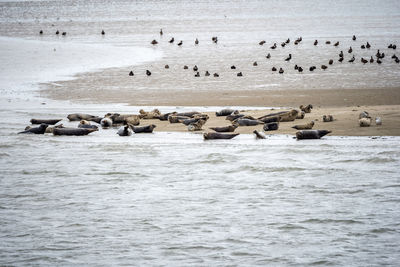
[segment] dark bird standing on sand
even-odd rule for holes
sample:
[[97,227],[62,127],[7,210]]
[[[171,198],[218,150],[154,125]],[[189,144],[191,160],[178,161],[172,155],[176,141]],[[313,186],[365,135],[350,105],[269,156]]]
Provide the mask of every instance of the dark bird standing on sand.
[[216,37],[212,37],[212,40],[216,45],[218,41],[218,38]]
[[160,29],[160,35],[163,35],[163,31],[164,30]]
[[370,62],[371,63],[375,62],[374,61],[373,57],[371,55]]
[[185,65],[183,68],[184,69],[188,69],[188,66]]
[[129,76],[134,76],[134,75],[133,71],[130,71],[129,74]]
[[321,65],[321,69],[326,70],[328,67],[325,65]]
[[289,56],[284,60],[286,61],[290,61],[292,57],[292,55],[290,53]]
[[334,45],[336,48],[339,44],[339,41],[337,41]]
[[310,72],[311,70],[311,72],[315,70],[317,68],[315,66],[311,66],[309,69]]
[[281,68],[280,67],[279,74],[283,74],[284,72],[285,71]]
[[232,64],[231,69],[235,69],[237,68],[233,65]]
[[59,34],[59,30],[57,30],[56,33],[57,36]]
[[270,47],[272,49],[276,49],[277,46],[275,42],[274,45]]
[[289,44],[290,43],[290,39],[289,38],[286,40],[286,44]]
[[197,73],[193,76],[197,77],[200,77],[200,73],[198,72],[195,72]]
[[316,46],[318,44],[318,40],[315,40],[314,42],[314,46]]
[[199,41],[196,37],[195,44],[196,45],[200,44],[199,43]]
[[343,57],[344,56],[343,51],[340,51],[339,56],[339,57]]
[[361,49],[365,49],[365,45],[361,45],[360,47]]
[[257,62],[255,61],[253,64],[253,66],[258,66]]
[[101,33],[103,35],[105,35],[105,31],[103,29]]
[[267,59],[271,58],[271,56],[269,52],[266,57]]
[[210,74],[207,70],[205,73],[205,76],[210,76]]
[[159,43],[155,40],[152,40],[151,44],[154,45],[158,44]]
[[40,30],[39,34],[43,34],[43,32],[44,31]]
[[298,67],[298,72],[302,73],[303,72],[303,68],[302,67]]
[[370,49],[371,45],[370,46],[369,42],[367,42],[366,47],[368,49]]
[[165,69],[169,69],[169,65],[165,65]]
[[354,63],[355,59],[354,54],[353,56],[348,62],[352,63],[353,61]]
[[331,40],[330,42],[329,40],[324,43],[326,44],[331,44]]
[[198,68],[196,64],[193,68],[193,71],[198,71]]
[[213,76],[215,77],[219,77],[219,74],[218,73],[214,73]]
[[183,42],[182,40],[176,45],[180,46],[184,43]]
[[353,35],[352,40],[355,41],[356,41],[356,37],[357,36]]
[[151,72],[148,70],[146,70],[146,74],[147,76],[151,76]]
[[263,40],[259,42],[259,46],[260,44],[261,46],[265,44],[266,42],[267,41]]
[[62,35],[65,36],[66,36],[66,32],[63,32]]
[[348,51],[348,53],[352,53],[353,50],[351,46],[350,47]]
[[274,67],[272,67],[272,71],[276,71],[278,70]]
[[169,43],[173,43],[174,41],[174,37],[172,37],[169,42]]
[[331,58],[328,63],[330,65],[334,64],[333,63],[333,60]]
[[361,58],[361,62],[364,64],[368,63],[368,60],[367,60],[362,57]]
[[242,72],[241,72],[237,73],[238,78],[239,77],[242,77],[243,76]]
[[344,60],[343,56],[342,58],[341,56],[338,61],[341,62]]

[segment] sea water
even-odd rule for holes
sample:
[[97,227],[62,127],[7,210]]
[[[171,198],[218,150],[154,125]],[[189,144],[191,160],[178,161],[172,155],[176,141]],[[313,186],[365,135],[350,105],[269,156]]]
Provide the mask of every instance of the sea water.
[[[321,25],[304,27],[303,31],[322,35],[326,30],[327,7],[331,8],[328,17],[335,17],[339,9],[347,21],[344,25],[357,25],[357,30],[366,34],[369,28],[387,29],[381,34],[388,40],[397,34],[396,27],[386,27],[390,19],[397,26],[398,5],[396,1],[352,1],[356,17],[346,7],[346,1],[338,1],[333,5],[316,5],[317,1],[229,1],[216,3],[207,1],[141,1],[132,3],[128,1],[43,1],[17,2],[1,1],[1,33],[9,37],[0,39],[3,48],[1,72],[0,126],[0,266],[74,266],[79,265],[102,266],[118,265],[135,266],[253,266],[396,266],[400,260],[400,216],[398,209],[400,198],[400,160],[399,137],[353,137],[327,136],[320,140],[297,141],[291,135],[274,135],[258,141],[251,135],[241,135],[231,140],[204,141],[200,134],[160,132],[146,135],[135,134],[130,137],[118,137],[115,129],[101,130],[88,136],[76,137],[45,135],[18,135],[29,123],[30,118],[62,118],[65,125],[76,126],[66,120],[67,113],[82,112],[102,116],[109,111],[129,113],[138,112],[139,108],[116,104],[99,105],[57,101],[37,97],[38,83],[68,79],[80,72],[157,60],[164,55],[138,46],[140,38],[152,38],[147,30],[139,30],[134,34],[125,21],[134,21],[136,16],[154,26],[154,16],[185,32],[178,17],[171,17],[169,13],[194,10],[206,20],[222,19],[223,13],[248,20],[251,12],[252,19],[263,18],[267,7],[275,19],[291,18],[297,14],[285,6],[294,6],[303,10],[299,15],[307,17],[304,10],[310,8],[321,18]],[[69,40],[55,40],[51,37],[40,39],[29,32],[40,28],[40,23],[68,22],[71,17],[74,30],[81,33]],[[113,40],[104,43],[91,32],[85,40],[84,35],[90,27],[105,21],[121,30]],[[174,110],[214,110],[222,107],[159,107],[162,112]],[[55,49],[64,55],[59,61],[45,55]],[[77,58],[93,62],[84,68],[76,62]],[[369,16],[375,26],[365,26],[364,14]],[[126,48],[133,56],[125,64],[121,57],[127,53]],[[295,30],[290,27],[278,29],[287,35]],[[188,14],[183,21],[195,21],[199,18]],[[343,27],[341,32],[347,36],[352,32]],[[106,61],[100,56],[108,53]],[[342,24],[334,20],[333,26]]]

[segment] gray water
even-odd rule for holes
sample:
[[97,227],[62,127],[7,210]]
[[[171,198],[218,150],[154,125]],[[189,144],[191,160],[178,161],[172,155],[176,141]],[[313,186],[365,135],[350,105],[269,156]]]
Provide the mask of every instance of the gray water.
[[[287,24],[259,24],[272,18],[279,22],[290,18],[295,14],[303,19],[303,38],[324,37],[335,28],[337,35],[351,35],[355,29],[362,35],[384,40],[398,38],[399,6],[398,1],[337,1],[333,4],[317,1],[229,1],[216,3],[208,1],[134,1],[45,1],[11,2],[0,1],[0,34],[11,38],[0,38],[2,62],[0,80],[0,266],[254,266],[397,266],[400,259],[400,173],[398,169],[400,161],[399,137],[351,137],[327,136],[320,140],[296,141],[293,136],[279,135],[270,136],[265,140],[257,140],[251,135],[241,135],[232,140],[204,141],[200,134],[159,132],[122,138],[116,135],[116,129],[103,130],[83,137],[57,137],[50,135],[18,135],[33,118],[63,118],[62,124],[76,126],[66,120],[67,113],[84,112],[102,116],[109,111],[133,114],[141,108],[115,104],[99,105],[57,101],[37,97],[38,83],[71,78],[75,73],[117,66],[121,56],[128,49],[146,55],[139,60],[132,55],[132,64],[155,59],[161,55],[130,47],[140,46],[158,32],[160,23],[190,39],[195,28],[207,37],[216,31],[222,37],[235,36],[232,45],[237,46],[240,34],[256,41],[267,26],[272,32],[271,37],[294,36],[299,30]],[[44,24],[50,27],[52,23],[67,27],[71,39],[58,40],[51,36],[42,37],[43,48],[52,48],[58,42],[57,50],[70,60],[64,61],[44,56],[37,46],[37,32]],[[239,27],[242,20],[256,26],[247,32],[242,28],[236,28],[238,36],[231,34],[223,13]],[[214,110],[221,107],[159,107],[162,112],[173,110]],[[113,32],[112,37],[100,38],[92,25]],[[394,72],[389,75],[388,84],[398,84]],[[106,63],[99,57],[88,58],[109,51]],[[315,18],[327,18],[327,9],[329,18],[316,25]],[[196,20],[209,23],[200,27]],[[103,47],[88,55],[98,45]],[[82,65],[75,63],[77,58],[82,59]],[[83,43],[82,52],[76,47]],[[162,56],[169,58],[167,49]],[[337,20],[338,11],[343,19]],[[264,16],[267,9],[271,17]]]

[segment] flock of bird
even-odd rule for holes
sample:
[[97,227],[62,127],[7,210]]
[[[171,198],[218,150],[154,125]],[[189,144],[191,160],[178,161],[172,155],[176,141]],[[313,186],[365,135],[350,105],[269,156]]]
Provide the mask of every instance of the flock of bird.
[[[376,55],[372,55],[368,58],[361,57],[360,60],[362,64],[373,63],[382,64],[382,61],[385,57],[386,54],[377,49]],[[353,47],[351,46],[346,50],[352,57],[347,61],[350,63],[354,63],[356,59],[355,55],[353,53]],[[334,65],[334,59],[329,59],[327,64],[320,65],[320,69],[324,70],[328,69],[328,65]],[[194,77],[200,77],[201,75],[198,66],[194,64],[193,71],[195,72]],[[284,71],[283,67],[278,68],[274,66],[271,69],[272,72],[277,72],[283,75]],[[372,47],[370,43],[366,41],[366,44],[362,44],[359,48],[370,50]],[[344,60],[344,53],[341,49],[337,61],[341,64]],[[283,48],[291,43],[290,37],[279,44]],[[304,67],[295,64],[294,69],[300,73],[304,71]],[[399,64],[400,60],[395,53],[391,57],[395,63]],[[294,41],[294,45],[299,45],[303,40],[301,36]],[[292,55],[290,52],[284,61],[289,63],[292,59]],[[389,44],[388,49],[396,50],[397,48],[396,44]],[[317,69],[317,66],[313,65],[308,68],[309,72],[312,72]],[[218,37],[214,36],[210,40],[217,45],[218,42]],[[277,43],[274,43],[269,49],[274,50],[278,48]],[[236,73],[236,77],[243,77],[243,72],[241,71]],[[263,40],[258,43],[261,47],[265,45],[267,41]],[[157,45],[159,42],[155,39],[151,41],[151,45]],[[151,71],[147,69],[145,73],[148,77],[152,75]],[[176,40],[172,36],[168,43],[173,44]],[[272,58],[271,53],[269,53],[264,57],[268,60]],[[339,47],[341,42],[336,41],[333,45],[335,47]],[[211,76],[211,74],[208,70],[204,72],[204,76]],[[181,40],[177,43],[178,47],[183,45],[183,41]],[[319,41],[315,40],[313,44],[315,46],[319,46]],[[218,72],[213,73],[213,77],[220,77]],[[199,45],[199,41],[197,37],[194,42],[195,45]],[[135,76],[134,72],[130,71],[128,76]],[[162,29],[159,30],[160,37],[164,34]],[[357,37],[353,34],[352,41],[356,41]],[[232,65],[229,69],[236,70],[236,66]],[[330,46],[331,41],[327,40],[325,44]],[[184,65],[182,69],[189,69],[188,65]],[[59,35],[61,31],[57,30],[54,34]],[[257,61],[253,62],[253,66],[258,66]],[[169,70],[169,65],[165,65],[164,68]],[[43,30],[40,30],[39,34],[43,36]],[[101,30],[101,35],[105,35],[105,31]],[[62,36],[66,36],[67,32],[62,32]]]
[[[378,48],[375,55],[372,55],[368,58],[361,57],[360,60],[363,64],[372,63],[382,64],[383,58],[385,58],[385,53],[382,53]],[[348,54],[351,54],[352,57],[347,61],[350,63],[356,62],[356,58],[353,52],[353,48],[351,45],[347,50]],[[328,66],[334,64],[334,59],[329,59],[327,63],[320,65],[320,69],[324,70],[328,69]],[[277,72],[282,75],[285,71],[282,67],[278,68],[274,66],[271,69],[272,72]],[[342,63],[344,60],[344,51],[339,52],[337,62]],[[367,41],[366,44],[362,44],[359,48],[370,50],[372,45]],[[302,73],[306,68],[295,64],[294,69],[300,73]],[[194,65],[193,70],[195,72],[194,77],[200,77],[201,75],[197,66],[198,65]],[[290,44],[291,42],[290,38],[289,38],[279,44],[282,48]],[[294,45],[299,45],[303,40],[301,36],[294,41]],[[292,54],[289,53],[287,57],[283,60],[286,62],[290,62],[292,59]],[[394,62],[398,64],[400,60],[394,53],[391,59],[394,59]],[[317,69],[317,66],[313,65],[308,67],[309,72],[312,72]],[[397,47],[396,44],[389,44],[388,49],[396,50]],[[278,48],[278,44],[274,43],[273,45],[269,47],[272,51]],[[211,41],[216,44],[218,43],[218,37],[212,37]],[[267,42],[263,40],[258,43],[260,46],[264,46]],[[171,36],[171,38],[168,42],[172,44],[175,42],[175,38]],[[156,45],[160,42],[154,39],[151,42],[152,45]],[[209,71],[205,71],[203,76],[211,76],[211,73]],[[236,76],[240,77],[244,76],[242,71],[236,73]],[[336,41],[333,45],[335,47],[339,47],[341,42]],[[267,60],[272,58],[271,53],[268,53],[265,57]],[[177,43],[178,47],[183,45],[183,41],[181,40]],[[313,44],[315,46],[319,46],[319,41],[315,40]],[[146,75],[149,76],[152,74],[150,70],[146,70]],[[195,46],[199,44],[199,40],[196,38],[194,42]],[[325,41],[325,45],[330,45],[332,41]],[[134,72],[130,70],[129,75],[134,77]],[[237,66],[233,65],[229,69],[235,70]],[[357,38],[354,34],[352,40],[356,42]],[[214,73],[213,76],[215,77],[219,77],[219,73]],[[162,28],[160,31],[160,37],[164,34]],[[258,66],[257,61],[253,62],[253,66]],[[186,64],[182,69],[190,69]],[[165,68],[168,69],[170,65],[165,65]]]

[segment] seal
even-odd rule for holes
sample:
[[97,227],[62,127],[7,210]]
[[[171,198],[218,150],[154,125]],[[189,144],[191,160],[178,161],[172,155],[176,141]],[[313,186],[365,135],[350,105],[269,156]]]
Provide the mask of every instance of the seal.
[[332,132],[328,130],[304,130],[296,132],[296,136],[297,140],[308,139],[319,139],[324,136]]
[[381,117],[376,117],[375,120],[376,125],[379,125],[377,126],[382,125],[382,121]]
[[360,119],[359,120],[359,126],[362,127],[369,127],[371,124],[371,118],[362,118]]
[[245,118],[240,118],[236,121],[239,126],[253,126],[265,123],[263,122],[258,120],[254,120]]
[[202,126],[206,123],[206,120],[200,119],[194,123],[189,124],[188,126],[188,130],[191,131],[198,131],[202,130]]
[[301,112],[300,111],[296,117],[296,119],[304,119],[305,115],[305,113],[306,112],[302,111]]
[[323,115],[323,122],[332,122],[334,119],[332,115]]
[[312,108],[313,110],[313,106],[310,104],[306,106],[300,105],[300,107],[299,107],[301,111],[304,111],[306,113],[310,113],[311,111]]
[[256,130],[253,131],[253,132],[255,135],[257,139],[266,139],[265,135],[261,133]]
[[41,126],[29,128],[23,131],[18,133],[19,134],[44,134],[48,125],[43,123],[43,124],[39,125]]
[[190,117],[186,116],[170,115],[168,117],[168,121],[171,123],[178,123],[182,120],[190,119]]
[[230,126],[218,127],[210,127],[210,129],[214,130],[216,132],[234,132],[235,130],[238,126],[236,125],[228,125]]
[[158,119],[161,114],[161,112],[157,109],[153,109],[152,111],[148,112],[147,112],[142,109],[139,110],[140,116],[139,114],[140,119]]
[[201,113],[196,111],[193,111],[189,112],[184,112],[175,114],[178,116],[181,116],[192,117],[197,114],[201,114]]
[[226,120],[233,121],[237,120],[237,119],[246,116],[243,114],[233,114],[226,116]]
[[95,125],[91,125],[89,121],[83,120],[82,119],[78,125],[78,128],[82,128],[93,129],[98,130],[98,127]]
[[279,122],[271,122],[269,123],[265,123],[263,127],[264,132],[265,131],[269,131],[278,130],[279,126]]
[[139,115],[129,114],[122,114],[122,115],[118,113],[107,113],[104,118],[108,118],[112,120],[113,125],[127,124],[128,123],[134,125],[139,125],[140,123],[140,117]]
[[162,113],[159,117],[160,122],[161,121],[165,121],[168,120],[168,116],[172,115],[176,115],[178,113],[176,112],[171,112],[163,114]]
[[312,121],[306,124],[300,125],[296,125],[291,128],[293,128],[299,130],[301,130],[312,129],[314,125],[314,121]]
[[70,120],[68,121],[76,121],[85,120],[92,121],[98,123],[102,120],[102,117],[95,116],[87,114],[79,113],[73,113],[75,114],[70,114],[66,117]]
[[93,129],[77,128],[54,128],[53,133],[55,135],[60,135],[75,136],[79,136],[88,135],[88,134],[93,132],[97,130]]
[[133,132],[138,133],[152,133],[154,129],[155,127],[156,129],[156,125],[152,124],[151,125],[143,126],[130,126],[133,131]]
[[264,121],[264,119],[270,117],[274,117],[278,116],[280,117],[279,121],[282,122],[294,121],[296,118],[298,114],[298,111],[294,109],[289,111],[284,111],[275,113],[271,113],[263,116],[257,119]]
[[130,136],[132,135],[132,131],[129,126],[130,125],[124,125],[126,126],[121,126],[118,130],[117,134],[120,136]]
[[366,111],[364,111],[359,114],[359,119],[366,118],[371,118],[368,112]]
[[54,125],[58,123],[58,122],[62,120],[63,119],[32,119],[29,121],[33,124],[41,124],[43,123],[49,125]]
[[280,117],[278,116],[273,116],[271,117],[262,117],[257,120],[259,120],[265,123],[279,122],[280,121]]
[[215,133],[209,132],[211,133],[204,133],[203,136],[204,140],[224,139],[231,139],[239,135],[239,133],[232,134],[220,133]]
[[106,117],[107,118],[103,118],[100,123],[103,128],[107,128],[112,127],[113,123],[113,122],[110,118]]
[[216,116],[226,116],[234,114],[233,115],[239,114],[239,111],[238,110],[228,109],[223,109],[221,110],[217,112],[216,111]]
[[60,125],[52,126],[47,127],[45,131],[45,133],[53,133],[54,129],[57,128],[65,128],[61,123]]

